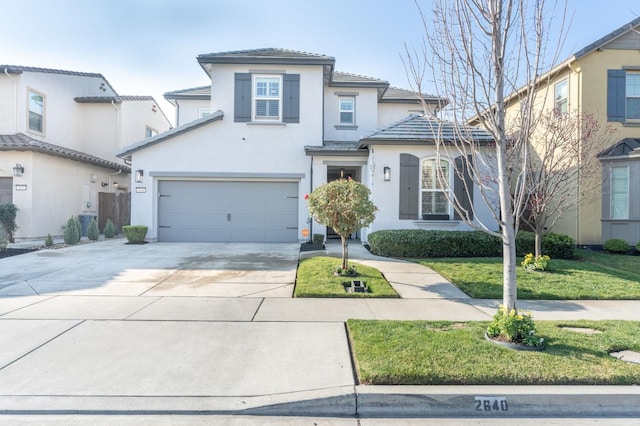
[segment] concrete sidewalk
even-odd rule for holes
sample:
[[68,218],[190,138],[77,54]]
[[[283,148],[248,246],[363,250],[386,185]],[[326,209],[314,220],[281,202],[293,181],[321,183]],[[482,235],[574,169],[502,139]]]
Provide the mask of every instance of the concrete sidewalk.
[[[227,414],[341,416],[437,416],[640,415],[640,388],[623,386],[614,387],[532,386],[522,387],[412,386],[362,386],[356,382],[344,321],[350,318],[374,319],[489,320],[495,311],[499,301],[470,299],[433,271],[416,264],[373,256],[358,244],[350,244],[350,259],[379,268],[403,298],[399,299],[293,299],[280,289],[292,291],[298,254],[296,245],[152,244],[125,247],[123,239],[50,251],[43,251],[0,260],[0,384],[0,414],[88,414]],[[640,319],[637,301],[521,301],[519,306],[532,311],[536,319]],[[340,245],[329,243],[326,251],[307,255],[339,255]],[[477,412],[477,400],[482,406],[489,400],[490,410]],[[250,286],[265,286],[258,293]]]

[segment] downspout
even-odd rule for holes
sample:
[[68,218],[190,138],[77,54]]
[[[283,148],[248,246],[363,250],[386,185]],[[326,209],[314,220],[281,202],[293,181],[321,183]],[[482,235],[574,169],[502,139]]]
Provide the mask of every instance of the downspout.
[[111,104],[114,108],[116,111],[116,124],[115,128],[116,134],[115,142],[116,144],[115,151],[116,153],[119,149],[119,114],[120,110],[119,109],[116,105],[114,100],[111,100]]
[[[576,204],[576,243],[579,247],[581,236],[580,232],[581,214],[580,189],[581,185],[581,181],[580,168],[578,168],[577,191],[578,202]],[[568,63],[568,66],[571,71],[577,75],[577,107],[578,117],[581,117],[582,111],[583,110],[581,102],[581,73],[580,69],[575,69],[572,63]],[[582,154],[582,147],[581,140],[582,134],[578,138],[579,149],[578,152],[578,158],[581,158]],[[579,131],[581,132],[581,127]]]
[[[312,154],[311,158],[310,167],[310,186],[309,192],[310,194],[313,190],[313,176],[314,170],[313,166],[314,162],[314,157]],[[310,240],[313,242],[313,220],[314,219],[309,216]]]
[[[117,172],[109,174],[108,182],[109,186],[109,191],[107,192],[110,192],[112,185],[111,180],[112,182],[112,176],[120,174],[122,171],[120,168]],[[113,192],[115,192],[114,190]]]
[[178,99],[175,99],[176,109],[176,113],[175,118],[176,122],[176,126],[177,128],[180,124],[179,120],[180,114],[180,106],[178,102]]
[[14,122],[15,131],[14,132],[16,135],[18,132],[18,115],[17,94],[17,84],[16,80],[12,77],[10,75],[8,72],[8,68],[4,67],[4,74],[13,82],[14,86],[14,103],[15,107]]

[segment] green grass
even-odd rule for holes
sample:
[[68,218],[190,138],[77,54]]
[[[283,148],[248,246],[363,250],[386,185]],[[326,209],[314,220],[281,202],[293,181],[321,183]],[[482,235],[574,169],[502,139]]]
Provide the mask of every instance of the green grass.
[[[335,258],[319,256],[301,260],[298,269],[294,297],[399,297],[395,291],[377,269],[356,263],[349,263],[356,265],[356,270],[360,275],[356,277],[337,277],[332,274],[340,264],[342,260]],[[365,285],[370,288],[370,293],[347,293],[344,289],[344,284],[350,284],[351,280],[359,280],[364,281]]]
[[[584,250],[577,250],[577,260],[551,259],[551,272],[539,272],[527,271],[518,265],[517,278],[518,298],[523,299],[573,300],[584,299],[616,300],[633,299],[640,299],[640,256],[622,256]],[[502,258],[444,258],[418,260],[418,262],[435,270],[473,298],[502,298],[503,285],[502,280]]]
[[[541,352],[515,351],[485,341],[483,337],[488,322],[453,323],[449,322],[349,320],[347,324],[359,380],[363,384],[386,385],[540,385],[544,384],[553,385],[586,384],[591,385],[621,385],[640,384],[640,365],[623,362],[609,355],[610,351],[627,350],[640,351],[640,322],[620,321],[608,321],[536,322],[538,334],[545,339],[546,349]],[[595,328],[603,333],[589,335],[561,329],[561,325]]]

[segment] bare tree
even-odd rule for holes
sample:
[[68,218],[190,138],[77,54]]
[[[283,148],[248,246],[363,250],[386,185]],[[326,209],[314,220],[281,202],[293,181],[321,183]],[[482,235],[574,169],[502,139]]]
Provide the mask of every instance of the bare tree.
[[539,120],[536,131],[532,138],[532,153],[527,170],[527,207],[522,218],[523,223],[535,233],[535,256],[542,255],[542,236],[553,228],[560,217],[582,202],[588,202],[596,198],[594,189],[598,187],[600,174],[597,164],[597,154],[605,147],[610,145],[616,132],[613,127],[602,125],[593,114],[573,112],[560,114],[556,111],[547,111]]
[[[529,161],[529,140],[537,121],[534,106],[539,78],[550,65],[545,63],[547,52],[549,9],[544,0],[536,0],[531,4],[524,0],[433,0],[433,21],[426,19],[417,1],[425,31],[425,41],[419,49],[406,49],[405,64],[412,89],[420,96],[423,91],[425,74],[433,77],[432,84],[438,95],[449,100],[449,107],[442,113],[454,124],[455,136],[441,135],[437,144],[438,155],[464,160],[455,162],[455,174],[470,176],[468,190],[475,185],[486,205],[494,207],[494,223],[482,223],[474,211],[473,205],[469,207],[450,191],[445,193],[461,218],[469,225],[501,238],[503,247],[503,306],[508,309],[515,309],[517,300],[516,275],[517,262],[515,240],[520,218],[528,196],[526,166]],[[487,145],[475,136],[474,129],[465,124],[474,116],[477,123],[491,134],[494,143]],[[507,117],[507,104],[518,104],[517,112]],[[557,49],[550,63],[556,62]],[[517,125],[517,131],[508,132]],[[495,229],[495,222],[499,224],[499,230]]]

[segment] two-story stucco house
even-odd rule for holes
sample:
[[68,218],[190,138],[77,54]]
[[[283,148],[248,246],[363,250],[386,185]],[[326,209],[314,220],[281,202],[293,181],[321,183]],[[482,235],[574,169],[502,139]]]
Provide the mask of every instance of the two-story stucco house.
[[[326,55],[270,48],[198,55],[198,61],[212,81],[210,86],[166,92],[165,97],[176,106],[176,120],[180,125],[167,132],[123,148],[117,155],[131,162],[133,169],[143,171],[144,181],[132,184],[132,223],[149,226],[148,237],[164,241],[241,241],[296,242],[304,239],[305,232],[325,234],[332,231],[310,220],[304,196],[323,183],[342,177],[351,177],[367,185],[379,210],[375,223],[357,234],[365,242],[369,232],[380,229],[419,228],[460,230],[469,228],[455,215],[435,177],[437,167],[450,170],[455,159],[444,159],[437,165],[433,130],[446,124],[422,115],[423,106],[411,91],[390,87],[389,83],[379,79],[335,71],[335,58]],[[425,96],[428,113],[432,116],[447,101],[431,96]],[[486,206],[479,206],[475,211],[485,222],[490,220],[491,212]],[[454,186],[456,178],[450,173],[450,180]],[[473,202],[473,192],[466,199]],[[479,137],[488,137],[479,130]]]
[[101,74],[7,65],[0,65],[0,203],[12,203],[18,206],[16,239],[41,239],[50,234],[54,236],[61,235],[63,226],[71,215],[97,215],[99,192],[128,191],[131,168],[114,154],[125,145],[170,129],[170,123],[153,98],[149,96],[120,96]]
[[[609,238],[622,238],[634,245],[640,241],[640,198],[637,194],[640,183],[640,165],[634,139],[640,138],[640,17],[632,21],[577,51],[546,75],[541,76],[536,95],[536,106],[544,110],[554,110],[560,113],[592,114],[601,126],[611,126],[615,131],[615,140],[603,141],[600,163],[596,158],[590,159],[590,165],[597,171],[595,177],[580,179],[578,183],[593,192],[593,196],[584,197],[560,218],[553,231],[569,235],[576,240],[577,244],[599,246]],[[518,97],[515,93],[509,99],[507,115],[519,110]],[[472,119],[470,124],[478,123]]]

